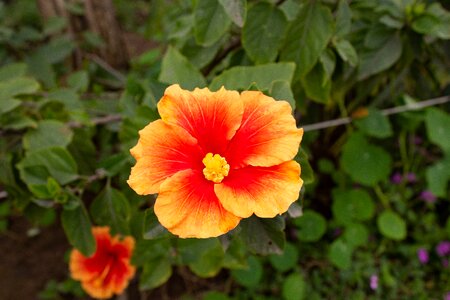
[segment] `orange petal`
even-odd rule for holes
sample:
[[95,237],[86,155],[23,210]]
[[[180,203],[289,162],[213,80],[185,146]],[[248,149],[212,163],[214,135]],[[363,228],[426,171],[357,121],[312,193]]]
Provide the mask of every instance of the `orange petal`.
[[270,218],[282,213],[286,212],[290,205],[298,199],[300,189],[301,189],[303,182],[300,178],[300,165],[294,161],[290,161],[271,167],[254,167],[250,166],[240,169],[230,171],[229,176],[225,178],[221,184],[217,184],[214,188],[216,194],[224,208],[237,216],[244,218],[251,216],[253,213],[259,217]]
[[248,91],[241,94],[244,105],[244,113],[241,126],[230,143],[228,152],[225,157],[232,168],[240,168],[247,165],[268,167],[279,164],[286,161],[292,160],[298,152],[299,145],[303,134],[303,130],[296,127],[296,122],[292,115],[292,111],[290,105],[284,101],[277,101],[257,91]]
[[129,151],[135,157],[137,161],[136,165],[132,168],[128,183],[133,190],[142,195],[157,193],[160,185],[164,180],[179,171],[192,168],[202,168],[202,152],[195,139],[186,131],[180,127],[166,124],[162,120],[158,120],[151,123],[139,132],[140,138],[137,145]]
[[198,142],[204,151],[203,155],[209,152],[219,154],[223,154],[227,146],[228,142],[233,136],[240,125],[242,119],[243,109],[243,105],[238,92],[234,91],[228,91],[223,88],[216,92],[212,92],[207,89],[196,89],[192,92],[181,89],[179,85],[172,85],[166,89],[165,94],[158,104],[158,110],[163,121],[180,126],[189,132]]
[[200,171],[187,170],[181,171],[165,181],[161,186],[159,195],[156,201],[154,208],[156,214],[161,224],[174,234],[184,238],[194,237],[195,238],[202,238],[215,237],[225,233],[236,227],[240,219],[224,209],[218,200],[214,192],[214,183],[205,179],[203,175]]

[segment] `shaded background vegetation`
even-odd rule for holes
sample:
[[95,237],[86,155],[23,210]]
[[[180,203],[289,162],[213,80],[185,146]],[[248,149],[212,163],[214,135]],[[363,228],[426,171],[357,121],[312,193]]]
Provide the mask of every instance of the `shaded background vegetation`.
[[[127,294],[128,299],[443,299],[450,291],[449,251],[441,251],[450,237],[449,199],[450,159],[450,121],[448,97],[450,89],[450,15],[446,1],[381,0],[263,1],[226,0],[134,1],[18,0],[0,2],[0,206],[2,299],[76,299],[85,297],[78,283],[69,279],[64,254],[73,246],[88,254],[95,248],[90,231],[91,224],[108,225],[117,233],[133,235],[138,240],[134,262],[140,269]],[[287,100],[292,106],[299,126],[307,129],[297,159],[302,166],[302,177],[306,183],[298,202],[284,215],[271,220],[253,218],[242,222],[236,230],[220,238],[204,240],[178,240],[159,226],[152,211],[153,197],[139,197],[125,184],[133,161],[128,150],[136,143],[138,130],[159,117],[155,105],[166,87],[175,82],[186,88],[205,87],[243,90],[256,88],[277,99]],[[353,120],[348,125],[315,130],[307,124],[348,117]],[[413,109],[421,100],[439,98],[433,107]],[[400,106],[404,112],[386,116],[384,109]]]

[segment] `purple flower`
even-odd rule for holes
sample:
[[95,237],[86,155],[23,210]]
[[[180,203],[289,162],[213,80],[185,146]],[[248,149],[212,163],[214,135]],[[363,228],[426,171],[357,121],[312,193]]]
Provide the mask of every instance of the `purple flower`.
[[449,293],[448,291],[446,295],[444,295],[444,300],[450,300],[450,290]]
[[449,254],[450,254],[450,241],[441,241],[436,247],[436,253],[439,255],[437,256],[443,257]]
[[391,181],[392,183],[397,185],[401,183],[403,181],[403,177],[402,176],[399,172],[395,172],[391,177]]
[[431,191],[425,190],[421,192],[419,198],[428,203],[433,203],[435,202],[437,198],[436,197]]
[[374,274],[370,276],[370,287],[372,290],[376,290],[378,287],[378,276],[375,274]]
[[428,251],[424,248],[419,248],[417,252],[417,254],[419,261],[423,264],[427,264],[429,260],[429,256]]
[[416,183],[417,181],[417,177],[415,173],[409,172],[408,174],[407,172],[406,179],[408,183]]

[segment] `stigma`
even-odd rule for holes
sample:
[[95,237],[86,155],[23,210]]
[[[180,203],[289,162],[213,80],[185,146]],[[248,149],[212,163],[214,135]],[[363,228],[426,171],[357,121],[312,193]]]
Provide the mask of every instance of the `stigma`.
[[217,154],[208,153],[203,159],[202,161],[205,166],[203,173],[206,179],[214,182],[215,183],[220,183],[229,174],[230,166],[227,162],[225,158]]

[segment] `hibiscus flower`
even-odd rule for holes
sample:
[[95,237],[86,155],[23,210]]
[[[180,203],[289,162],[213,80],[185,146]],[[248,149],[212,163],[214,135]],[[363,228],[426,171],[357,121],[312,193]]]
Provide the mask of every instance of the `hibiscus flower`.
[[134,246],[134,240],[130,235],[121,240],[117,236],[111,237],[108,227],[93,227],[92,231],[96,241],[96,251],[92,256],[86,257],[76,249],[72,250],[70,257],[69,266],[72,278],[80,281],[84,290],[93,298],[104,299],[112,297],[115,294],[121,294],[127,286],[130,280],[134,275],[135,271],[135,267],[130,264],[131,257]]
[[304,130],[297,128],[290,105],[285,101],[277,101],[257,91],[245,91],[240,94],[236,91],[229,91],[223,88],[216,92],[212,92],[207,88],[190,91],[183,90],[177,84],[167,88],[164,95],[157,105],[161,119],[152,122],[139,132],[140,137],[136,146],[130,150],[136,161],[136,165],[132,168],[128,183],[139,195],[159,193],[153,209],[161,224],[174,234],[184,238],[205,238],[219,236],[236,227],[241,218],[246,218],[254,214],[259,217],[270,218],[285,212],[293,201],[297,200],[303,182],[300,178],[300,165],[293,160],[298,150]]

